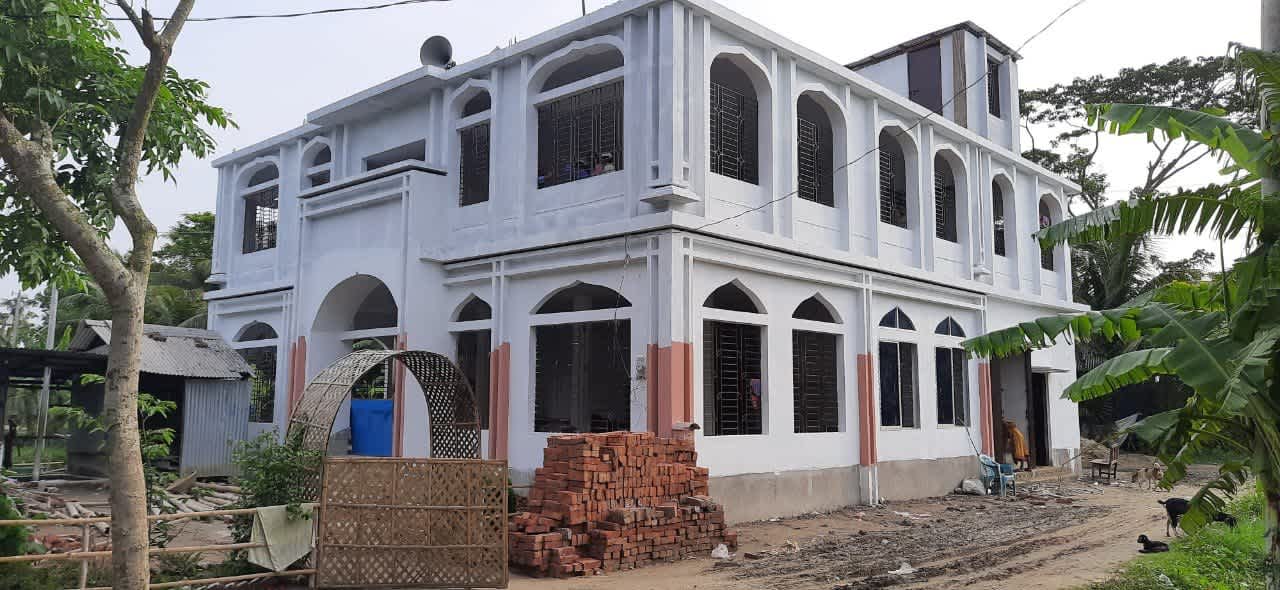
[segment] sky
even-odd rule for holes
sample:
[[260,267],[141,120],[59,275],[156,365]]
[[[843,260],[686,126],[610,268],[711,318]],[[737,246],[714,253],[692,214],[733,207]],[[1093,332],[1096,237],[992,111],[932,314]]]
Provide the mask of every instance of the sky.
[[[576,18],[581,14],[580,0],[451,0],[367,11],[276,20],[189,22],[179,38],[171,63],[182,75],[201,79],[211,84],[209,102],[228,109],[239,127],[212,131],[218,145],[214,158],[302,124],[305,113],[418,67],[418,46],[429,36],[442,33],[452,41],[455,60],[461,63]],[[1177,56],[1223,55],[1232,41],[1255,46],[1260,42],[1258,0],[1216,0],[1209,11],[1204,3],[1185,0],[1087,0],[1021,50],[1019,82],[1027,90],[1094,74],[1113,74],[1121,68],[1167,61]],[[888,3],[845,0],[719,0],[724,5],[839,63],[846,63],[927,32],[970,19],[1012,47],[1020,45],[1075,0],[897,0]],[[214,210],[217,177],[209,161],[187,157],[170,183],[156,176],[143,179],[139,192],[144,207],[161,232],[173,225],[183,213]],[[1097,159],[1118,194],[1141,182],[1148,148],[1140,137],[1105,137]],[[193,16],[276,13],[379,4],[387,0],[200,0]],[[1216,241],[1179,238],[1160,242],[1163,255],[1173,258],[1185,257],[1197,248],[1217,249]],[[1216,166],[1206,163],[1184,172],[1175,184],[1194,186],[1216,178]],[[120,23],[125,45],[136,63],[145,62],[145,54],[128,23]],[[147,3],[156,15],[169,14],[176,0],[135,0],[134,5]],[[10,296],[18,286],[15,276],[0,277],[0,296]],[[122,228],[112,234],[112,247],[125,251],[130,243]],[[585,0],[590,12],[613,0]],[[1239,243],[1228,246],[1228,259],[1240,255]]]

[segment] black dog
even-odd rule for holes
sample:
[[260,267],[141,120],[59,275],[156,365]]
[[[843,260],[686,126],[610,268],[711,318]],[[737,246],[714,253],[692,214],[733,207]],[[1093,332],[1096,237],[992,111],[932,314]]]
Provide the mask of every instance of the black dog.
[[1187,499],[1174,497],[1164,500],[1158,500],[1158,503],[1164,506],[1167,513],[1166,532],[1166,537],[1170,536],[1170,530],[1177,532],[1182,516],[1186,514],[1190,508],[1190,503]]
[[1167,543],[1156,541],[1151,541],[1145,534],[1138,537],[1138,542],[1142,544],[1143,548],[1138,551],[1141,553],[1156,553],[1169,551],[1169,547]]
[[1217,512],[1214,516],[1214,522],[1220,522],[1224,523],[1229,527],[1233,529],[1237,527],[1237,519],[1232,515],[1222,512]]

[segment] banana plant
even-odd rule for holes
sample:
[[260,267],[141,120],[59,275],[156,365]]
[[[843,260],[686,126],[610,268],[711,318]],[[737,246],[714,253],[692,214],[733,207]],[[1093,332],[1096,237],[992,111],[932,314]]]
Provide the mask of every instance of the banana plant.
[[[1229,459],[1222,464],[1216,477],[1195,493],[1183,526],[1190,531],[1207,524],[1252,478],[1264,494],[1268,518],[1268,588],[1280,590],[1280,533],[1276,526],[1280,505],[1280,382],[1276,375],[1280,353],[1280,219],[1280,126],[1258,131],[1233,122],[1214,112],[1135,104],[1104,104],[1087,106],[1091,126],[1116,135],[1145,134],[1149,140],[1179,139],[1209,146],[1224,165],[1222,183],[1166,195],[1140,195],[1064,221],[1035,233],[1042,247],[1087,243],[1121,235],[1169,235],[1198,233],[1222,240],[1245,236],[1247,253],[1222,275],[1198,283],[1175,283],[1150,291],[1116,308],[1045,317],[970,339],[963,344],[976,357],[1006,357],[1072,339],[1116,342],[1123,351],[1080,377],[1064,391],[1064,397],[1080,402],[1110,394],[1123,387],[1154,379],[1176,378],[1194,391],[1183,407],[1146,417],[1130,430],[1150,444],[1168,467],[1162,486],[1168,487],[1186,476],[1188,466],[1209,446],[1227,450]],[[1232,53],[1243,77],[1259,93],[1266,121],[1280,125],[1280,54],[1236,46]]]

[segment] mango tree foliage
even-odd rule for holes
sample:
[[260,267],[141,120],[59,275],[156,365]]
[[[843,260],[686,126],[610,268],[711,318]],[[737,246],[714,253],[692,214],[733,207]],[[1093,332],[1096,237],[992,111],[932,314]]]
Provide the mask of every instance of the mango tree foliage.
[[[1122,352],[1083,375],[1063,395],[1077,402],[1107,395],[1122,387],[1151,379],[1176,378],[1194,391],[1183,407],[1147,417],[1131,429],[1150,444],[1169,468],[1163,483],[1167,486],[1185,477],[1187,468],[1206,448],[1226,449],[1230,457],[1220,468],[1219,476],[1196,492],[1184,524],[1189,530],[1205,525],[1252,476],[1264,493],[1269,512],[1270,588],[1280,587],[1280,540],[1275,525],[1280,503],[1280,382],[1275,378],[1280,341],[1280,197],[1269,185],[1276,179],[1280,137],[1271,132],[1260,132],[1227,118],[1212,108],[1205,111],[1133,104],[1104,104],[1087,107],[1096,128],[1118,134],[1141,134],[1160,144],[1176,139],[1204,146],[1223,161],[1228,180],[1218,185],[1170,195],[1146,194],[1102,208],[1036,232],[1042,247],[1109,239],[1116,236],[1202,232],[1222,239],[1245,235],[1252,247],[1223,277],[1165,285],[1115,308],[1041,318],[966,341],[964,347],[977,356],[1008,356],[1051,345],[1063,339],[1119,344]],[[1233,57],[1263,101],[1263,107],[1273,121],[1280,121],[1280,55],[1238,47]]]

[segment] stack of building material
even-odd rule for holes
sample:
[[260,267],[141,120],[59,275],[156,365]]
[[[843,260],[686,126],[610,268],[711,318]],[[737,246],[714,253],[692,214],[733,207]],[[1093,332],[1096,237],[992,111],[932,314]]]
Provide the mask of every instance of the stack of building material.
[[672,439],[656,437],[651,433],[618,433],[551,436],[544,452],[544,467],[537,469],[529,498],[529,511],[513,515],[509,525],[511,562],[538,575],[572,576],[639,567],[653,561],[668,561],[709,551],[721,543],[736,547],[736,533],[726,531],[723,508],[707,496],[708,470],[697,466],[692,434],[688,431]]

